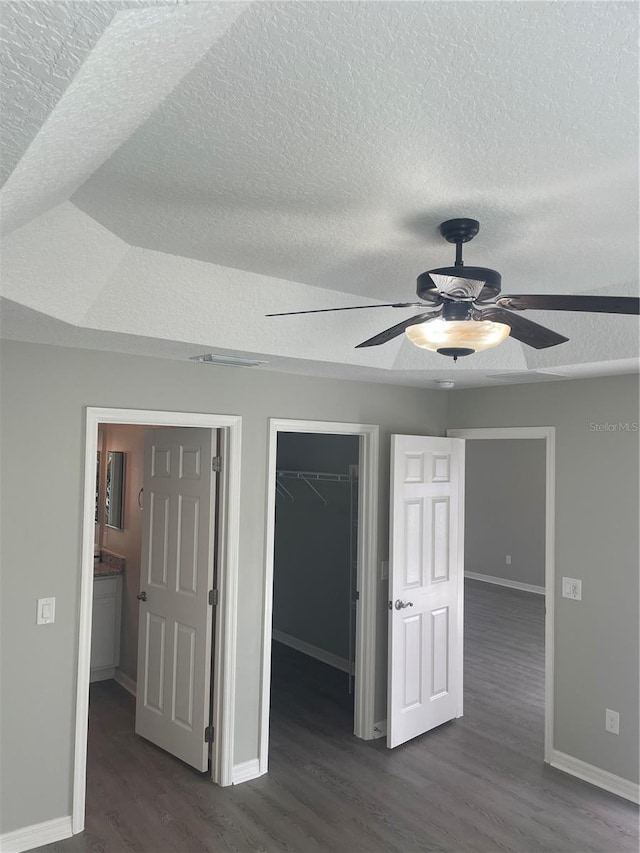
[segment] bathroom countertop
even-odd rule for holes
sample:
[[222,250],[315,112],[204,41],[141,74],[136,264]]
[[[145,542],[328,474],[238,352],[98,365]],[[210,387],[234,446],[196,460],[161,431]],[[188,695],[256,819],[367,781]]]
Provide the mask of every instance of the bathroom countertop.
[[101,551],[101,560],[94,560],[94,578],[123,575],[125,567],[125,558],[103,548]]
[[108,563],[100,562],[94,562],[94,579],[98,578],[116,576],[122,575],[124,571],[124,567],[116,568]]

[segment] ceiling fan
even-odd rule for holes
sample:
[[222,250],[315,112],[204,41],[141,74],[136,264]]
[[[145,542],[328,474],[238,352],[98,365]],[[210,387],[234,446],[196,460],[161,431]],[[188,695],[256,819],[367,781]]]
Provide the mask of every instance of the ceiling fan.
[[455,266],[430,270],[417,277],[417,295],[423,302],[411,302],[353,306],[267,314],[269,317],[386,307],[399,308],[418,307],[431,309],[401,322],[358,344],[356,348],[376,346],[386,343],[404,332],[413,344],[455,359],[497,346],[509,336],[535,349],[543,349],[566,342],[568,338],[548,328],[524,318],[517,313],[526,310],[547,310],[626,314],[640,314],[640,299],[635,297],[541,294],[517,295],[501,295],[501,276],[496,270],[462,265],[462,246],[479,232],[479,221],[467,218],[457,218],[441,223],[440,232],[445,240],[456,245]]

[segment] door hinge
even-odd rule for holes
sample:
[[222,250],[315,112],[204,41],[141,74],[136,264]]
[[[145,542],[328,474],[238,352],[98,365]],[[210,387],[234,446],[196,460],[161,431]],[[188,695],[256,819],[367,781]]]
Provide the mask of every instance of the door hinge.
[[222,464],[222,456],[213,456],[212,459],[212,472],[219,473],[221,472]]
[[355,594],[355,600],[358,601],[360,600],[360,595],[359,591],[356,591]]
[[218,606],[218,589],[213,589],[209,591],[208,598],[209,604],[213,606]]
[[206,726],[204,736],[204,741],[207,743],[213,743],[214,739],[215,730],[213,726]]

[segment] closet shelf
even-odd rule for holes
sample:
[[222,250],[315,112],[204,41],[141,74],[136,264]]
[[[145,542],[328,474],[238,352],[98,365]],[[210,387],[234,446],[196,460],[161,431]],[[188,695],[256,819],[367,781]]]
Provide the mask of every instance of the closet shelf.
[[295,499],[290,491],[281,481],[285,479],[295,479],[303,481],[312,490],[326,507],[328,502],[323,495],[319,492],[314,483],[328,482],[335,482],[348,484],[352,482],[352,476],[348,474],[332,473],[312,471],[303,471],[278,469],[276,472],[276,493],[282,497],[295,503]]

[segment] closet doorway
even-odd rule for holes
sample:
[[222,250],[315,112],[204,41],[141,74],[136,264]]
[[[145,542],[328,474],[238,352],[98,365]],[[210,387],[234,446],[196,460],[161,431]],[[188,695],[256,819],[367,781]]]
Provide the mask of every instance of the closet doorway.
[[335,727],[353,729],[357,587],[358,484],[359,436],[279,432],[277,442],[276,462],[271,697],[271,713],[290,713],[296,717],[309,719],[312,711]]
[[375,636],[377,465],[378,427],[369,425],[271,420],[270,425],[267,509],[267,529],[260,772],[267,772],[271,707],[279,720],[278,737],[288,720],[313,719],[319,726],[347,728],[360,738],[374,738],[373,707],[375,664]]

